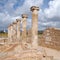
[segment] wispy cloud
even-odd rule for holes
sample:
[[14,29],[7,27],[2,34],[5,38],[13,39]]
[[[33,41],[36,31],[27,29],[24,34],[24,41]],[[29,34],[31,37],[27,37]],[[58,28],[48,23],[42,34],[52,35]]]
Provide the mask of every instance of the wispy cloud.
[[28,14],[27,25],[31,27],[31,24],[28,23],[31,23],[31,16],[32,18],[30,8],[32,6],[38,6],[40,8],[39,13],[38,19],[39,18],[38,22],[38,26],[39,28],[37,29],[41,30],[46,28],[47,26],[56,27],[60,28],[60,0],[48,0],[46,1],[47,5],[46,6],[47,6],[49,7],[45,7],[44,3],[45,4],[44,1],[46,0],[0,0],[0,24],[1,22],[0,26],[0,30],[2,26],[3,29],[3,27],[7,27],[11,22],[15,21],[16,18],[21,18],[21,14],[25,14],[24,13]]

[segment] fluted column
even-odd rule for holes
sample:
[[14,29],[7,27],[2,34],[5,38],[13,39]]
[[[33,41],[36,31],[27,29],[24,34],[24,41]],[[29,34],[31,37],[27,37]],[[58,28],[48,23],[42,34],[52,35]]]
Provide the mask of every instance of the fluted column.
[[26,14],[22,14],[22,41],[26,42],[27,38],[26,27],[27,23],[26,25],[27,15]]
[[13,26],[11,23],[8,27],[8,43],[11,43],[12,42],[12,38]]
[[39,7],[33,6],[30,8],[32,12],[32,46],[36,48],[38,45],[38,15]]
[[13,34],[12,32],[13,36],[13,43],[16,42],[17,42],[17,26],[16,22],[13,22]]
[[10,35],[11,29],[10,31],[10,26],[8,26],[8,40],[10,40]]
[[21,39],[20,32],[20,26],[21,20],[20,19],[16,19],[17,23],[17,39],[19,43]]

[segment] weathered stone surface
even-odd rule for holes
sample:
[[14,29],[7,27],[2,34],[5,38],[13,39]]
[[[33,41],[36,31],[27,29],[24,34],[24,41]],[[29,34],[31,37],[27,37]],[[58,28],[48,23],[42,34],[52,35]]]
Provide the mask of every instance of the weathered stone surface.
[[17,30],[16,32],[17,27],[17,23],[15,22],[13,22],[13,43],[17,42]]
[[39,7],[33,6],[30,8],[32,12],[32,45],[35,49],[38,45],[38,42],[37,44],[38,38],[38,13]]
[[31,41],[32,35],[32,30],[30,28],[27,32],[27,43],[32,44],[32,39]]
[[47,28],[43,33],[41,37],[38,39],[41,41],[38,42],[39,44],[40,45],[51,48],[55,49],[60,50],[60,30],[55,28]]
[[21,34],[20,30],[21,26],[20,27],[21,20],[20,19],[16,19],[17,23],[17,40],[19,43],[21,39],[21,35],[19,34]]
[[10,24],[8,27],[8,43],[12,42],[13,38],[13,33],[12,35],[13,31],[13,24]]
[[27,38],[27,34],[26,29],[27,25],[26,20],[27,22],[27,14],[22,14],[22,41],[26,42]]

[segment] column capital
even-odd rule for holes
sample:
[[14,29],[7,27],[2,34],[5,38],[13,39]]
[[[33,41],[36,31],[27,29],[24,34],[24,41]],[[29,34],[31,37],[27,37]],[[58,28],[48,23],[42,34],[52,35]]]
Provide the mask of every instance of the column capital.
[[13,22],[13,24],[16,24],[16,22]]
[[10,24],[10,26],[13,26],[13,24]]
[[27,14],[22,14],[22,18],[28,18]]
[[11,23],[8,27],[8,28],[12,26],[13,26]]
[[10,26],[9,24],[8,29]]
[[21,22],[21,19],[16,19],[16,22]]
[[29,9],[33,12],[35,10],[39,11],[39,7],[35,6],[33,6]]

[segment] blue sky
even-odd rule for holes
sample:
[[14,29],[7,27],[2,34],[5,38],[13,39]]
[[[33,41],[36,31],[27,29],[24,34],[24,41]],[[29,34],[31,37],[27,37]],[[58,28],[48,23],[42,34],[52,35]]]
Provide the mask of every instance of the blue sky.
[[8,25],[14,21],[18,18],[21,18],[21,14],[26,14],[24,13],[28,14],[27,25],[27,27],[31,27],[31,16],[32,18],[30,8],[32,6],[38,6],[40,9],[38,13],[39,14],[38,19],[38,28],[39,30],[43,30],[47,28],[45,27],[51,27],[60,28],[60,0],[0,0],[0,30],[7,29]]

